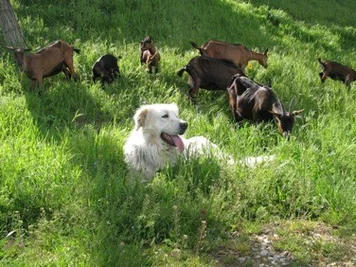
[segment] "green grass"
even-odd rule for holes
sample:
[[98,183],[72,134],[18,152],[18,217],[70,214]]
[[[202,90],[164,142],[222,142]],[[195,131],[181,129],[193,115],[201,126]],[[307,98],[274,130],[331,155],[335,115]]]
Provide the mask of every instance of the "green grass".
[[[19,74],[12,55],[4,49],[0,49],[0,266],[61,265],[96,266],[215,266],[214,252],[222,243],[241,254],[249,254],[249,236],[274,222],[290,221],[293,227],[283,227],[280,233],[283,238],[275,246],[289,251],[304,265],[316,265],[346,259],[356,261],[350,254],[342,252],[346,244],[353,244],[356,216],[356,163],[354,159],[356,146],[355,85],[349,90],[341,83],[330,80],[321,85],[318,74],[321,70],[316,58],[333,59],[354,67],[356,33],[353,12],[356,6],[352,1],[336,2],[299,1],[298,5],[281,1],[252,1],[214,0],[206,4],[200,1],[123,1],[38,1],[11,1],[28,45],[34,48],[45,45],[57,39],[64,39],[82,50],[74,59],[80,82],[66,81],[63,74],[45,79],[43,87],[35,91],[30,89],[31,83],[24,74]],[[247,75],[262,83],[270,82],[285,105],[295,96],[295,109],[306,109],[296,123],[292,138],[288,141],[279,136],[275,125],[246,123],[235,129],[226,94],[200,90],[196,105],[187,98],[187,75],[180,79],[175,73],[198,53],[190,47],[189,40],[201,44],[210,38],[243,44],[255,50],[269,49],[269,66],[266,70],[254,62],[247,70]],[[132,115],[141,104],[177,102],[182,117],[190,123],[186,136],[204,135],[238,159],[248,156],[276,154],[278,159],[270,165],[254,169],[240,167],[228,168],[209,157],[188,162],[181,160],[177,166],[164,169],[148,184],[134,184],[129,181],[123,157],[123,144],[133,126]],[[119,62],[122,76],[104,89],[91,82],[91,68],[96,59],[105,52],[123,56]],[[148,75],[139,62],[139,42],[148,34],[153,37],[162,55],[162,71],[156,76]],[[326,224],[330,234],[339,238],[341,243],[323,239],[310,246],[298,233],[309,227],[308,222],[317,228],[319,224]],[[243,238],[231,241],[230,233],[238,230]],[[226,264],[233,262],[233,254],[224,260]]]

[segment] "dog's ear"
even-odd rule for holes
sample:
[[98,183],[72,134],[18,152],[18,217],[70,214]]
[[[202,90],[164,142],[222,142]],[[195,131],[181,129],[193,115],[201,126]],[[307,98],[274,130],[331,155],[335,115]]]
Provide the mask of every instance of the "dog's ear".
[[137,131],[139,128],[144,126],[146,121],[147,115],[149,111],[147,108],[141,108],[136,112],[134,117],[135,125],[135,130]]

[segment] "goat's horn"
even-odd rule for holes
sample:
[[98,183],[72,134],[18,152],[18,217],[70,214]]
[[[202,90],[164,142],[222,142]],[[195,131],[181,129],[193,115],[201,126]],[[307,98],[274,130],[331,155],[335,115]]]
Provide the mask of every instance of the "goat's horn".
[[285,111],[284,107],[280,101],[279,99],[278,101],[278,105],[279,105],[283,115],[285,115],[286,112]]
[[293,96],[290,102],[289,111],[290,112],[292,112],[293,108],[294,101],[294,97]]

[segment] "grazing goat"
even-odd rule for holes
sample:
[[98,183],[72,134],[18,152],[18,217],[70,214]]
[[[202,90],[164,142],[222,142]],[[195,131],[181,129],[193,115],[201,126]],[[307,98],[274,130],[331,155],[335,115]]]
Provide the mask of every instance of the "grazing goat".
[[319,73],[320,78],[322,83],[323,82],[325,81],[327,77],[329,77],[334,80],[339,80],[343,82],[349,87],[351,82],[355,81],[356,79],[356,71],[349,67],[343,65],[339,63],[327,60],[323,62],[319,57],[318,60],[322,66],[323,70],[323,72]]
[[267,56],[268,48],[262,53],[258,53],[250,50],[242,44],[233,44],[215,40],[211,40],[199,47],[193,42],[189,42],[194,48],[199,50],[200,54],[203,56],[215,58],[230,61],[237,65],[244,72],[249,61],[253,60],[257,60],[263,67],[267,68],[268,64],[267,65],[268,54]]
[[189,96],[193,98],[197,96],[199,88],[202,88],[208,90],[226,90],[229,85],[233,75],[237,74],[244,75],[244,73],[236,66],[230,62],[202,56],[198,56],[193,58],[189,61],[187,65],[178,71],[178,76],[182,76],[183,72],[185,71],[189,74],[189,78],[188,83],[190,88],[189,92]]
[[147,66],[146,70],[148,73],[152,73],[154,69],[155,74],[159,72],[159,70],[160,54],[155,45],[151,37],[150,36],[146,36],[140,45],[140,60],[141,64],[146,64]]
[[43,83],[43,78],[52,76],[57,74],[60,72],[64,72],[67,78],[75,75],[74,67],[73,62],[73,50],[79,54],[80,50],[76,48],[63,41],[59,40],[43,48],[35,53],[30,54],[25,57],[24,52],[32,50],[30,49],[23,49],[19,48],[7,47],[9,49],[13,51],[18,65],[32,81],[32,88],[34,88],[36,80],[40,87]]
[[94,83],[97,79],[100,79],[102,84],[106,82],[108,83],[112,83],[116,77],[121,74],[120,73],[119,68],[117,62],[118,62],[118,58],[110,54],[105,54],[97,60],[94,64],[92,69],[93,73],[93,79]]
[[[246,77],[236,74],[228,90],[229,94],[230,106],[236,122],[246,119],[257,122],[266,121],[270,121],[276,118],[279,131],[284,137],[288,137],[292,130],[294,124],[295,116],[304,111],[305,110],[292,111],[292,107],[293,99],[290,104],[289,111],[285,111],[283,106],[273,90],[266,86],[258,84]],[[245,86],[245,91],[240,89]]]

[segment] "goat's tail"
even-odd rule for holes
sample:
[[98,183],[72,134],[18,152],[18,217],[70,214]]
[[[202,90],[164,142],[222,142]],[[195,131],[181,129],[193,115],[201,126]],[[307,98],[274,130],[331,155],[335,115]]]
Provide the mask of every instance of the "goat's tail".
[[77,53],[79,54],[81,50],[77,48],[73,47],[73,50]]
[[197,44],[192,41],[190,41],[190,43],[192,46],[194,48],[198,50],[199,50],[200,54],[202,54],[202,50]]
[[322,62],[321,58],[318,58],[319,63],[323,66],[326,64],[323,62]]
[[180,78],[182,76],[184,71],[188,71],[186,69],[186,67],[184,67],[180,69],[177,73],[177,74]]

